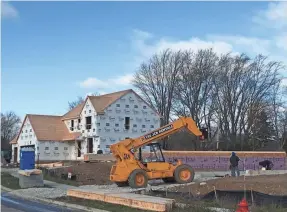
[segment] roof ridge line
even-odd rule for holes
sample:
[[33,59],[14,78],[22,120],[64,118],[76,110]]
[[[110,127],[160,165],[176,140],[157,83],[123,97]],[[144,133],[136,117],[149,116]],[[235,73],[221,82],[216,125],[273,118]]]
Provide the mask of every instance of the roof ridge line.
[[115,94],[123,92],[131,91],[134,89],[127,89],[123,90],[115,92],[105,94],[97,96],[92,96],[94,95],[89,96],[89,95],[86,97],[103,97],[109,95]]
[[62,115],[54,115],[40,114],[25,114],[28,116],[47,116],[58,117],[62,117]]

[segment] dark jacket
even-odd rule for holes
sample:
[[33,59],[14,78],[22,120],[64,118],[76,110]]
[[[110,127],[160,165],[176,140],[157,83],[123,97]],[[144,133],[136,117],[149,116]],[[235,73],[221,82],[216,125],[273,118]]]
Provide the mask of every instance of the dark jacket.
[[271,170],[273,166],[273,163],[272,162],[268,160],[264,160],[264,161],[259,162],[259,165],[266,168],[266,170]]
[[232,167],[234,167],[238,166],[238,164],[239,160],[240,160],[238,156],[234,155],[233,154],[230,158],[230,163]]

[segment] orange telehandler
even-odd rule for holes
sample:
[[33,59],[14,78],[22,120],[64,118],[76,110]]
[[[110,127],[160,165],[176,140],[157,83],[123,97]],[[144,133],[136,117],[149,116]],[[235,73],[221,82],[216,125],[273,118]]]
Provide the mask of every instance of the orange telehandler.
[[[156,140],[161,139],[174,133],[184,128],[186,128],[196,136],[200,136],[200,140],[204,139],[201,131],[197,127],[193,119],[188,117],[181,117],[173,122],[158,129],[137,138],[129,138],[118,142],[110,146],[110,150],[116,159],[116,165],[113,165],[110,172],[110,180],[116,183],[119,187],[128,185],[132,188],[143,188],[147,186],[148,180],[157,179],[161,179],[165,182],[189,183],[193,181],[195,173],[191,166],[184,164],[178,159],[175,164],[165,162],[159,143],[154,143]],[[149,160],[143,160],[141,148],[146,145],[150,146],[150,152],[154,154],[154,158]],[[138,157],[136,157],[136,152],[138,153]]]

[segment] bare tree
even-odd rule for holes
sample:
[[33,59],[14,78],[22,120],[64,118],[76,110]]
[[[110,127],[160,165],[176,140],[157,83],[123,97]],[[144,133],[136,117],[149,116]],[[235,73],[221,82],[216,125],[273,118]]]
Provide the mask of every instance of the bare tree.
[[[141,64],[139,69],[136,73],[133,81],[133,85],[137,88],[150,105],[154,107],[159,112],[162,117],[161,122],[161,126],[167,124],[170,119],[171,108],[174,95],[175,88],[179,79],[179,73],[183,68],[184,64],[183,53],[179,51],[178,52],[174,52],[168,49],[160,53],[153,55],[150,60]],[[167,143],[164,140],[163,144],[163,148],[166,148]]]
[[10,145],[9,143],[17,134],[19,130],[21,120],[20,119],[14,112],[10,111],[3,114],[2,112],[1,115],[1,149],[6,149],[6,150],[10,149]]
[[[79,96],[76,98],[78,99],[71,102],[68,102],[69,111],[70,110],[74,108],[85,101],[85,98],[80,96]],[[92,93],[92,94],[88,96],[98,96],[101,94],[97,93]]]
[[274,92],[274,96],[272,104],[271,113],[273,118],[273,122],[275,127],[276,135],[276,139],[279,141],[280,149],[285,149],[287,152],[287,101],[287,87],[284,87],[278,86],[276,90]]
[[84,98],[80,96],[79,96],[76,98],[78,99],[71,102],[68,102],[69,110],[73,109],[74,108],[80,104],[84,102]]
[[[195,52],[187,51],[172,51],[168,49],[159,54],[155,54],[149,61],[142,63],[135,76],[133,84],[141,93],[148,102],[159,112],[162,117],[161,125],[167,124],[173,115],[191,116],[196,122],[199,127],[208,127],[210,133],[211,141],[220,139],[226,142],[225,149],[255,149],[259,146],[264,146],[265,143],[281,139],[281,147],[286,143],[286,120],[282,112],[278,112],[282,106],[278,90],[280,82],[279,71],[284,69],[280,62],[274,61],[269,61],[267,57],[261,55],[251,58],[244,54],[238,55],[229,54],[218,55],[210,49]],[[194,144],[192,148],[196,149],[197,145]],[[268,137],[266,132],[268,128]],[[274,139],[270,139],[274,135]]]
[[229,54],[222,56],[219,63],[218,75],[214,82],[215,86],[217,114],[221,133],[227,140],[229,145],[232,144],[232,148],[235,148],[240,142],[240,148],[243,149],[243,142],[247,140],[254,140],[258,135],[252,133],[252,129],[256,123],[256,119],[266,107],[272,99],[272,91],[280,82],[278,75],[278,71],[282,68],[281,63],[272,61],[267,63],[267,57],[259,55],[252,60],[247,55],[233,56]]
[[280,139],[279,137],[280,145],[281,149],[285,149],[283,150],[287,151],[287,108],[285,108],[285,111],[282,111],[279,121],[278,128],[280,131]]
[[212,94],[213,85],[212,81],[217,67],[218,57],[215,52],[211,49],[206,50],[200,50],[195,53],[188,51],[184,52],[184,67],[180,73],[180,79],[176,87],[173,108],[177,115],[191,116],[195,121],[199,127],[207,127],[211,133],[213,118],[215,110],[213,102],[214,102],[213,93]]

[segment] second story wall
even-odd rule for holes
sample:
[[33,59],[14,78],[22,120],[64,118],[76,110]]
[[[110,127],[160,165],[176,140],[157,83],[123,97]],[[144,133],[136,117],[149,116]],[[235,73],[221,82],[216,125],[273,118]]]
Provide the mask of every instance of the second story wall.
[[81,117],[80,132],[81,132],[83,136],[87,137],[92,136],[97,134],[96,130],[97,128],[97,113],[90,100],[91,99],[87,99],[86,104],[85,104],[81,113]]
[[70,133],[77,132],[81,132],[81,118],[78,118],[74,119],[64,120],[66,126],[69,130]]
[[130,92],[122,97],[118,100],[105,109],[105,115],[98,115],[97,130],[98,134],[100,137],[100,149],[106,152],[109,151],[109,145],[115,143],[128,137],[133,138],[138,137],[160,127],[160,116],[151,108],[140,98],[132,92]]
[[37,145],[37,138],[35,134],[31,124],[28,118],[28,116],[25,120],[19,136],[17,142],[20,148],[20,146],[33,145]]

